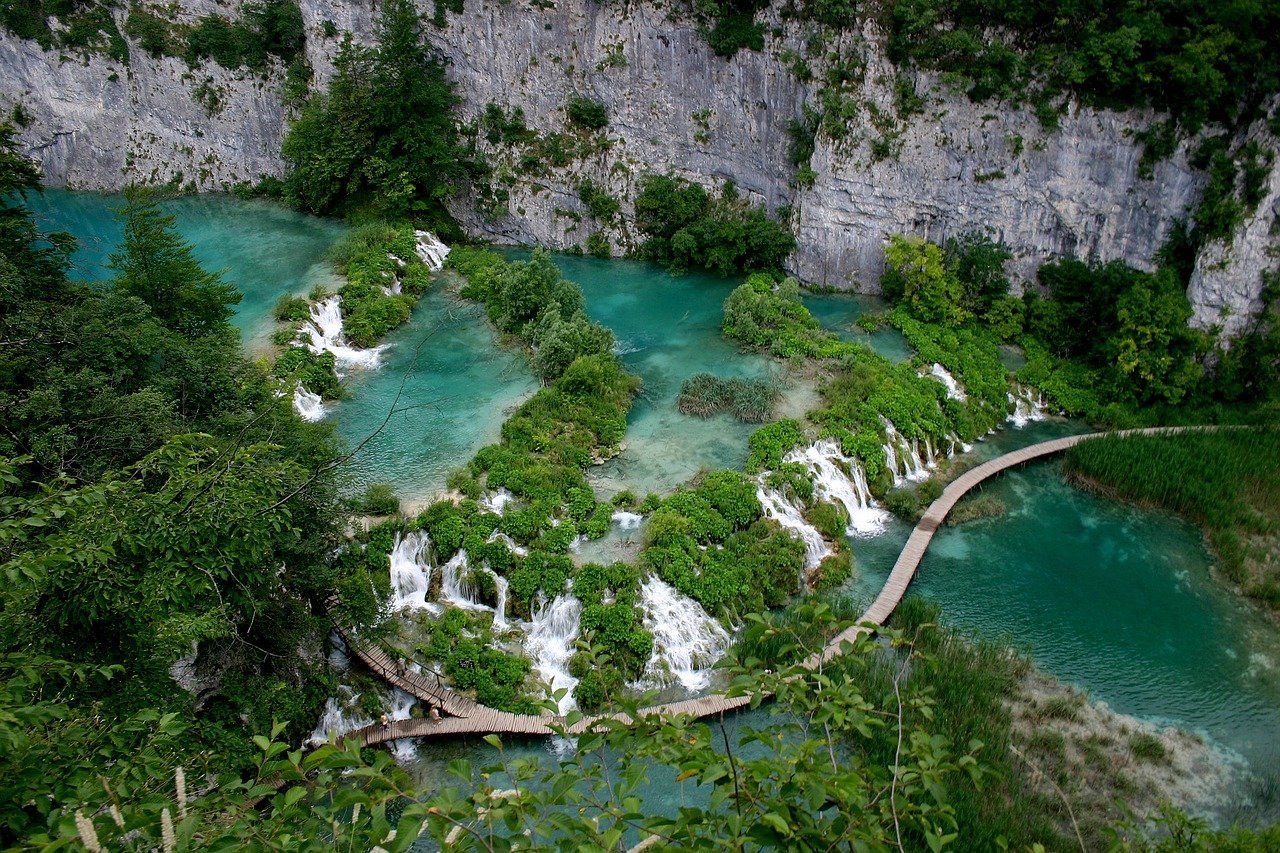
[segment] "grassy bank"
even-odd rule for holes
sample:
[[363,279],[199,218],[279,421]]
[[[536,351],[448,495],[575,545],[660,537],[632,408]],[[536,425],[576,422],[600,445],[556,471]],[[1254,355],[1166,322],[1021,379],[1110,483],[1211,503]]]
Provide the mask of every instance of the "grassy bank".
[[1280,610],[1280,430],[1232,430],[1149,436],[1108,437],[1081,443],[1067,453],[1063,470],[1072,482],[1110,497],[1173,511],[1204,528],[1215,551],[1223,574],[1251,597]]

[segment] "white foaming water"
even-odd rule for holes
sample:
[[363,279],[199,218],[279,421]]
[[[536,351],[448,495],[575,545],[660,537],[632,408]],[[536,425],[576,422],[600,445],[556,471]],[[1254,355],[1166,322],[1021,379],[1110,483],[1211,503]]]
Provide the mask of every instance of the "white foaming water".
[[651,575],[641,587],[641,603],[644,627],[653,634],[654,648],[642,678],[641,684],[660,687],[671,683],[673,678],[687,691],[705,690],[711,683],[707,670],[718,660],[730,643],[730,634],[695,601],[681,594],[657,577]]
[[432,567],[426,553],[430,539],[425,531],[416,531],[403,536],[397,534],[390,556],[390,577],[393,596],[391,604],[391,611],[432,609],[426,598],[429,589]]
[[310,321],[303,325],[301,332],[310,351],[317,354],[326,351],[333,353],[336,359],[335,370],[340,376],[352,368],[373,368],[378,365],[383,346],[361,349],[350,346],[343,333],[343,324],[341,312],[341,296],[334,295],[311,305]]
[[486,541],[489,543],[497,542],[501,542],[513,553],[519,556],[527,556],[529,552],[528,548],[517,543],[509,536],[501,531],[495,530],[490,535]]
[[804,545],[806,554],[806,568],[812,569],[818,566],[822,560],[833,552],[821,535],[804,517],[800,509],[783,495],[774,489],[766,488],[763,482],[764,474],[757,485],[757,496],[762,506],[765,516],[777,522],[781,527],[794,533]]
[[293,398],[293,406],[298,415],[305,421],[313,422],[323,419],[326,413],[321,396],[309,391],[299,382],[296,387]]
[[478,503],[482,510],[500,515],[504,514],[507,506],[515,500],[514,496],[504,488],[499,488],[496,493],[490,494],[486,493],[479,498]]
[[1013,406],[1013,412],[1006,418],[1015,428],[1020,429],[1026,426],[1028,422],[1043,420],[1047,417],[1044,408],[1047,404],[1040,392],[1019,384],[1015,386],[1016,393],[1007,393],[1008,400]]
[[[395,721],[406,720],[410,718],[412,709],[417,700],[411,695],[397,688],[393,688],[390,706],[387,710],[388,720]],[[413,760],[416,756],[417,748],[415,741],[409,737],[391,741],[390,750],[396,761],[403,764]]]
[[338,696],[327,699],[323,713],[307,742],[311,746],[322,744],[328,741],[330,737],[340,738],[347,733],[371,724],[373,720],[363,714],[355,703],[359,695],[348,685],[340,684],[338,688]]
[[960,401],[966,401],[967,397],[960,383],[944,367],[937,363],[933,363],[930,368],[930,375],[942,382],[946,388],[946,393],[948,398]]
[[415,230],[416,246],[416,251],[419,257],[428,268],[433,271],[441,270],[446,259],[451,250],[449,246],[438,240],[436,236],[430,232],[422,230]]
[[[919,482],[929,478],[929,469],[932,465],[929,459],[920,455],[918,441],[913,439],[909,442],[897,429],[892,422],[881,417],[886,433],[886,443],[884,447],[887,463],[893,476],[895,488],[909,482]],[[926,451],[930,446],[926,439]]]
[[863,537],[875,535],[883,530],[889,518],[889,513],[877,505],[872,498],[865,474],[858,462],[845,456],[835,439],[826,438],[804,449],[793,449],[783,458],[784,462],[800,463],[806,466],[812,474],[817,495],[838,503],[844,507],[849,519],[846,535]]
[[479,591],[472,579],[472,572],[466,551],[461,550],[441,567],[441,600],[463,609],[494,613],[493,626],[496,630],[505,630],[509,625],[506,615],[508,580],[497,574],[485,563],[475,570],[489,575],[494,580],[496,596],[496,608],[481,602]]
[[637,513],[619,510],[612,513],[611,521],[622,530],[631,530],[638,529],[643,521],[643,516]]
[[579,620],[582,608],[581,602],[570,593],[558,595],[550,604],[542,598],[534,613],[525,644],[525,648],[532,661],[534,672],[554,690],[564,688],[568,691],[558,703],[558,711],[563,714],[577,706],[571,695],[579,680],[568,673],[567,665],[574,652],[574,644],[580,632]]

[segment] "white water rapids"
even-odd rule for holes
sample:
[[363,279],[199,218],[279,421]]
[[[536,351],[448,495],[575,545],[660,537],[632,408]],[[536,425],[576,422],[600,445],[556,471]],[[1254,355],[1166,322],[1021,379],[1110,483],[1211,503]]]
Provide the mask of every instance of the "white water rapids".
[[643,611],[643,626],[653,634],[654,648],[639,686],[663,687],[677,681],[687,691],[704,690],[710,685],[709,670],[729,646],[731,635],[695,601],[682,595],[659,578],[651,575],[641,586],[641,607]]

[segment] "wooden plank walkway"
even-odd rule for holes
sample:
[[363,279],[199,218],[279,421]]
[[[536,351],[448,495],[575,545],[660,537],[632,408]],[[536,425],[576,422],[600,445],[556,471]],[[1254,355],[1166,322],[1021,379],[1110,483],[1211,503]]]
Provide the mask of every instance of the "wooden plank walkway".
[[[1105,435],[1164,434],[1215,429],[1211,427],[1170,427],[1081,434],[1035,444],[992,459],[968,471],[946,486],[941,496],[930,505],[912,532],[879,594],[855,624],[833,638],[820,653],[812,654],[802,665],[811,670],[843,653],[854,640],[882,626],[902,600],[937,529],[957,502],[976,486],[1005,470],[1062,452],[1083,441]],[[340,628],[337,629],[354,653],[380,677],[449,715],[438,719],[411,719],[382,725],[376,724],[349,733],[347,738],[357,738],[366,746],[403,738],[498,733],[533,735],[553,735],[552,725],[565,729],[565,718],[546,713],[542,715],[518,715],[489,708],[462,697],[443,685],[434,674],[403,673],[384,650],[358,641]],[[700,698],[642,708],[641,714],[687,715],[699,718],[721,714],[743,708],[751,702],[750,696],[729,697],[723,694],[711,694]],[[567,730],[568,735],[582,733],[600,722],[610,720],[630,722],[626,715],[610,714],[585,717]]]

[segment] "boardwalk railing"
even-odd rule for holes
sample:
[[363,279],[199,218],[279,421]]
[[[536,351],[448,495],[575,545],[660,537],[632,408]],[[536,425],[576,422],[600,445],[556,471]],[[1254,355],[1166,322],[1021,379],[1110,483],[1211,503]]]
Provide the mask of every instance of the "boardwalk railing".
[[[937,529],[957,502],[973,488],[1001,472],[1041,458],[1066,451],[1082,441],[1106,435],[1165,434],[1208,429],[1213,427],[1144,428],[1111,433],[1088,433],[1038,443],[992,459],[968,471],[947,485],[941,496],[930,505],[913,530],[879,594],[854,625],[832,638],[821,652],[813,654],[801,664],[812,670],[837,656],[861,636],[884,624],[903,598]],[[546,713],[539,715],[518,715],[489,708],[462,697],[440,683],[413,672],[403,673],[384,650],[354,641],[339,627],[339,632],[362,661],[388,682],[450,715],[439,719],[412,719],[361,728],[347,736],[359,738],[364,746],[403,738],[494,733],[553,735],[552,725],[565,729],[565,718]],[[741,708],[750,703],[750,696],[730,697],[720,693],[641,709],[646,714],[709,716]],[[582,733],[604,720],[626,720],[622,715],[608,714],[584,718],[566,730],[571,734]]]

